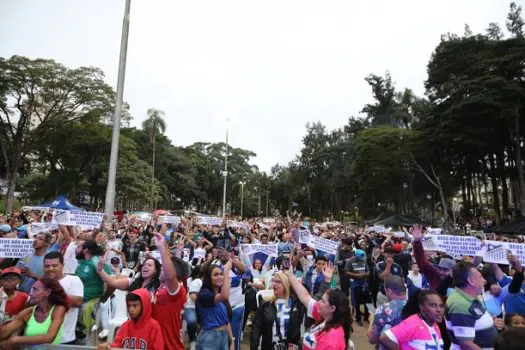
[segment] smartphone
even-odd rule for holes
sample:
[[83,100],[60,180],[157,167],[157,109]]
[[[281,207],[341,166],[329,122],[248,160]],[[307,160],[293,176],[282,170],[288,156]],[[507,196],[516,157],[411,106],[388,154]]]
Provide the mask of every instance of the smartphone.
[[288,257],[283,257],[282,263],[283,269],[287,270],[290,269],[290,258]]

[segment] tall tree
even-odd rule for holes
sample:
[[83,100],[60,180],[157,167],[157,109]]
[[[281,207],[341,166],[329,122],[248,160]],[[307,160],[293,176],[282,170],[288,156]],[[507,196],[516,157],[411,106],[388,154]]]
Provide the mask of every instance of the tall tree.
[[154,208],[154,201],[155,195],[154,191],[155,187],[155,177],[156,145],[156,138],[158,134],[163,134],[166,129],[166,125],[164,119],[163,119],[165,115],[163,111],[152,108],[147,110],[147,118],[142,124],[143,129],[149,134],[150,138],[150,142],[153,148],[152,163],[151,186],[151,194],[150,207],[153,212]]
[[104,82],[104,75],[100,69],[89,67],[70,69],[52,60],[40,59],[33,60],[25,57],[13,56],[8,59],[0,58],[0,145],[6,165],[6,172],[8,184],[6,211],[10,213],[13,207],[14,194],[19,171],[26,157],[42,147],[57,126],[74,121],[90,118],[97,120],[111,114],[114,92],[111,87]]

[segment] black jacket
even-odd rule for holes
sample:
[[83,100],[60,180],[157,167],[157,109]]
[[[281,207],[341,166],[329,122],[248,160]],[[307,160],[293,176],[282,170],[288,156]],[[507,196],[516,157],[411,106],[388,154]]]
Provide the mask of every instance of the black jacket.
[[[255,350],[259,349],[259,341],[262,335],[261,350],[273,350],[273,327],[275,323],[277,310],[276,311],[275,301],[269,301],[260,305],[256,313],[250,338],[250,349]],[[301,325],[304,319],[306,309],[302,303],[293,295],[290,319],[288,325],[287,336],[285,340],[288,343],[299,345],[301,341]]]

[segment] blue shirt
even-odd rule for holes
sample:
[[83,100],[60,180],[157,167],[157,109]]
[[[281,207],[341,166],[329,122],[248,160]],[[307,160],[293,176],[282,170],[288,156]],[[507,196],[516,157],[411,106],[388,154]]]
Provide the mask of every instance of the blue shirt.
[[[23,261],[23,265],[19,267],[26,267],[33,273],[40,277],[44,276],[44,269],[43,265],[44,259],[44,255],[40,256],[33,256],[26,257]],[[33,285],[36,281],[35,279],[24,276],[20,284],[18,289],[23,292],[29,294],[31,290]]]
[[216,304],[215,301],[215,291],[208,289],[202,289],[198,292],[196,307],[198,315],[198,319],[202,330],[208,330],[224,326],[230,322],[228,317],[227,308],[223,302]]

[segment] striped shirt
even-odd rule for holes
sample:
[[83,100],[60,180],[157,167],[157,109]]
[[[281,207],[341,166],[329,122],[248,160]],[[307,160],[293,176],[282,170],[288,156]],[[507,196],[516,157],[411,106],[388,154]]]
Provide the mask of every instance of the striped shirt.
[[472,341],[483,349],[493,349],[494,343],[498,335],[493,319],[483,303],[477,297],[473,298],[462,291],[456,288],[450,295],[447,300],[445,314],[446,327],[452,341],[451,350],[460,350],[459,344],[463,341]]

